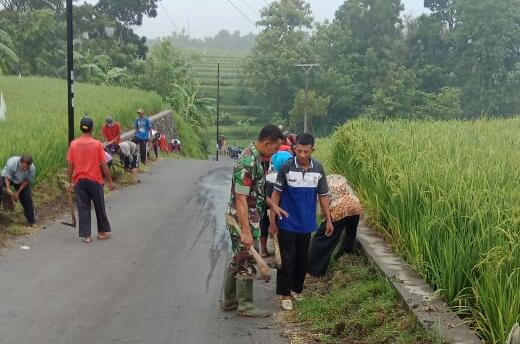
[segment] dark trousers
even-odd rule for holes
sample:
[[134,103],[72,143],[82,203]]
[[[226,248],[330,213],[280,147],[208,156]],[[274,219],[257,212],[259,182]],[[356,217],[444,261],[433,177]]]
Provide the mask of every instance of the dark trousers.
[[95,181],[87,180],[80,180],[75,187],[76,197],[79,219],[79,236],[84,238],[91,236],[91,203],[93,203],[97,221],[98,233],[111,232],[111,228],[108,219],[105,208],[103,186]]
[[135,143],[139,146],[141,163],[144,164],[146,164],[147,156],[147,146],[148,140],[143,140],[135,138]]
[[153,149],[155,156],[156,160],[158,158],[159,150],[159,144],[158,140],[154,140],[152,143],[153,147]]
[[[32,198],[32,192],[30,182],[21,192],[19,196],[19,201],[23,208],[25,217],[27,221],[31,225],[35,223],[34,205]],[[6,184],[5,184],[5,178],[1,178],[0,185],[0,193],[1,193]],[[12,183],[16,191],[20,190],[21,184],[16,184]]]
[[355,240],[357,232],[357,228],[360,217],[357,215],[347,217],[339,221],[333,223],[334,227],[334,232],[332,236],[328,237],[325,234],[325,223],[322,223],[317,233],[312,239],[310,246],[308,267],[307,271],[311,274],[317,276],[322,276],[326,274],[331,257],[343,232],[344,232],[343,240],[337,254],[337,258],[345,253],[351,253],[355,246]]
[[306,271],[308,252],[311,234],[300,234],[280,229],[278,234],[282,264],[282,268],[277,270],[277,295],[290,296],[292,291],[300,294],[303,290]]

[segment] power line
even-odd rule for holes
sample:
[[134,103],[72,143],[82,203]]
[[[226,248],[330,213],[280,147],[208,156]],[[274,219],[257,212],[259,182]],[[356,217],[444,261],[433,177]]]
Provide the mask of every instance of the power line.
[[166,14],[169,20],[173,27],[174,27],[175,31],[179,31],[179,30],[172,17],[169,13],[165,6],[161,3],[163,2],[159,2],[159,4]]
[[248,16],[238,7],[230,0],[225,0],[238,12],[249,22],[254,26],[256,26],[256,25],[252,19]]
[[250,11],[256,15],[258,15],[259,11],[258,11],[251,6],[247,0],[242,0],[242,1],[246,6],[247,7],[248,7]]

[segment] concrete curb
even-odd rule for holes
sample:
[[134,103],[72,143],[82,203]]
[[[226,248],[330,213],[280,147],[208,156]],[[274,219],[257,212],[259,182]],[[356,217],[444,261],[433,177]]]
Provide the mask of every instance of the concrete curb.
[[470,328],[453,312],[449,309],[447,305],[421,277],[401,258],[394,254],[382,237],[376,232],[367,226],[364,221],[360,221],[357,236],[362,254],[366,256],[370,263],[374,265],[386,275],[405,305],[414,315],[424,328],[436,332],[446,343],[461,344],[482,344],[482,342]]

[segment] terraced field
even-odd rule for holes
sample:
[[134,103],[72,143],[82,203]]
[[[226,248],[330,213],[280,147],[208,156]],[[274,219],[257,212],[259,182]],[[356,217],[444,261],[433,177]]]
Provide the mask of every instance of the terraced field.
[[[220,60],[220,74],[221,78],[220,97],[220,115],[221,120],[220,133],[225,136],[229,145],[246,145],[254,139],[263,123],[258,123],[254,115],[255,109],[238,102],[236,95],[238,83],[240,79],[241,65],[248,51],[204,50],[185,50],[185,54],[190,57],[189,60],[193,67],[195,78],[200,82],[200,91],[206,97],[217,98],[217,64]],[[216,138],[216,111],[212,116],[212,125],[208,130],[209,142],[215,142]]]

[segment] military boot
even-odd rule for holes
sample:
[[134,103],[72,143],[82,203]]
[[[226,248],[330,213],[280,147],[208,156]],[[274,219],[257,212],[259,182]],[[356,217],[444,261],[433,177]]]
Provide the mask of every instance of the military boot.
[[250,317],[257,318],[268,317],[272,315],[268,312],[264,311],[255,307],[253,303],[253,279],[241,276],[237,276],[236,280],[236,284],[238,297],[238,304],[237,315],[244,317]]
[[232,275],[227,268],[225,273],[224,290],[224,299],[221,303],[221,308],[225,311],[231,311],[236,310],[238,306],[238,302],[236,290],[237,286],[236,285],[236,276]]

